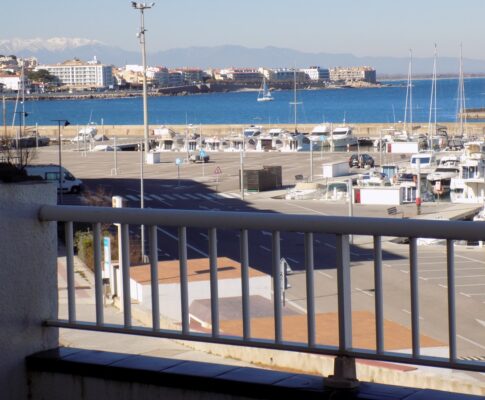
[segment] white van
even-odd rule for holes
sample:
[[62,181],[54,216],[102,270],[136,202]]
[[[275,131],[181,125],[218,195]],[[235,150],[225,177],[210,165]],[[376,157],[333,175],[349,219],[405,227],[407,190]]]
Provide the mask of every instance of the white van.
[[[57,182],[58,186],[58,190],[60,190],[59,183],[59,165],[51,164],[46,165],[30,165],[25,168],[27,175],[32,176],[40,176],[44,180],[48,181]],[[72,193],[79,193],[82,189],[82,181],[76,178],[65,168],[61,166],[62,176],[63,174],[62,183],[62,189],[63,193],[67,192]]]

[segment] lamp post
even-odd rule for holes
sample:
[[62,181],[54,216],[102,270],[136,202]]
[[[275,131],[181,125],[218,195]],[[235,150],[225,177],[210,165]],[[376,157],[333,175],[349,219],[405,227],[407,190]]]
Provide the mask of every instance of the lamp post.
[[153,2],[149,4],[132,1],[131,4],[134,9],[140,10],[141,22],[140,26],[140,30],[137,34],[138,39],[139,37],[142,52],[143,74],[143,103],[144,125],[144,141],[145,151],[148,152],[148,118],[147,95],[146,63],[145,33],[146,31],[144,25],[144,11],[153,7],[156,4]]
[[59,200],[59,204],[63,204],[63,199],[62,172],[62,161],[61,134],[60,136],[61,130],[61,124],[62,122],[64,127],[70,125],[70,121],[63,119],[56,119],[51,121],[59,123],[58,124],[58,149],[59,171],[59,177],[58,175],[59,183],[59,193],[60,195]]
[[27,112],[21,111],[15,111],[15,114],[18,114],[19,122],[19,129],[16,136],[16,142],[15,146],[17,154],[17,162],[20,167],[22,166],[23,162],[22,157],[22,153],[20,149],[21,145],[22,130],[22,126],[25,125],[25,118],[29,115]]

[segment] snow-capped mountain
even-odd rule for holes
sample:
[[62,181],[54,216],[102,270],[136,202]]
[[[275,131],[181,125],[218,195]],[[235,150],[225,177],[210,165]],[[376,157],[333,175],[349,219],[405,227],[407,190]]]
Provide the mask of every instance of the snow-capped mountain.
[[33,52],[45,51],[54,52],[58,52],[79,47],[95,45],[104,45],[100,41],[82,38],[72,38],[54,37],[47,39],[38,38],[26,39],[16,38],[4,40],[0,40],[0,52],[11,54],[28,51]]

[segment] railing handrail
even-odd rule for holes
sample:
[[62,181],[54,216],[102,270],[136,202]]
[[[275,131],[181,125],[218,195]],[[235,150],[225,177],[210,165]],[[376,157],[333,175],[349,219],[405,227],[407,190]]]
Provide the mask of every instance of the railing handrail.
[[85,206],[59,206],[43,205],[39,211],[39,219],[43,221],[73,221],[89,223],[114,223],[139,225],[184,226],[195,228],[246,229],[303,232],[381,236],[412,237],[457,240],[485,240],[485,222],[473,221],[475,222],[414,219],[397,220],[388,218],[334,216],[293,215],[253,211],[241,212],[195,210],[120,208]]

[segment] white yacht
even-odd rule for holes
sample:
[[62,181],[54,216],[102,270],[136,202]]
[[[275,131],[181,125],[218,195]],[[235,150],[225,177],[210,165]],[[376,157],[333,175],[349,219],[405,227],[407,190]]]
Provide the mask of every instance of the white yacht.
[[330,145],[331,137],[331,127],[327,124],[322,123],[318,125],[313,128],[309,136],[309,138],[312,143],[312,147],[314,151],[318,151],[323,147],[327,147]]
[[185,144],[185,138],[184,136],[165,126],[161,126],[160,128],[155,128],[154,133],[155,139],[157,143],[157,151],[180,151],[184,148]]
[[483,203],[485,200],[485,143],[479,142],[470,142],[465,144],[465,150],[461,160],[459,175],[451,179],[450,184],[450,200],[454,203]]
[[352,128],[348,126],[341,126],[343,127],[338,127],[333,130],[331,134],[331,146],[336,147],[342,147],[353,146],[358,144],[358,139],[354,136],[352,132]]
[[432,188],[433,193],[438,196],[442,196],[448,194],[450,191],[450,185],[451,179],[458,176],[460,171],[459,167],[460,161],[458,156],[446,156],[441,159],[437,167],[432,173],[428,174],[426,178]]

